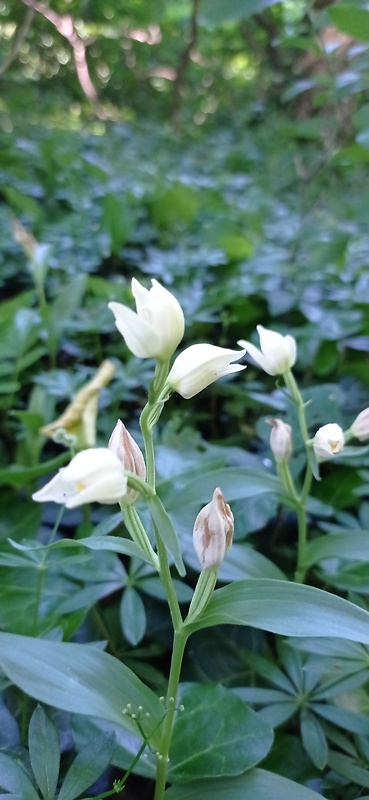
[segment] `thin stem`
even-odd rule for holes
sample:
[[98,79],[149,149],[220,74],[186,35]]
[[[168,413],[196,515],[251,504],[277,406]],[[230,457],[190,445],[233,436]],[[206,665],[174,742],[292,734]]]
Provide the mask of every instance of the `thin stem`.
[[303,400],[292,371],[288,371],[284,376],[285,384],[290,391],[292,397],[298,408],[298,416],[301,435],[306,448],[308,447],[307,443],[309,439],[309,435],[306,422],[305,413],[305,404]]
[[[166,381],[169,369],[169,362],[158,361],[157,363],[154,377],[149,389],[149,396],[148,401],[141,414],[140,421],[140,425],[144,441],[146,460],[147,478],[147,482],[155,491],[155,458],[152,431],[153,425],[158,421],[158,415],[154,411],[161,413],[163,403],[158,403],[159,398]],[[161,408],[157,408],[158,404]]]
[[295,581],[299,583],[303,583],[305,578],[306,569],[301,565],[303,565],[307,536],[307,524],[305,503],[301,502],[300,503],[297,509],[298,533],[298,546],[297,565],[295,575]]
[[157,776],[155,790],[154,800],[163,800],[165,791],[169,757],[169,751],[176,711],[176,705],[178,693],[178,688],[185,646],[187,641],[187,634],[182,630],[177,630],[174,635],[173,648],[167,695],[166,701],[167,705],[167,712],[164,720],[160,745],[160,750],[157,757]]
[[143,550],[156,570],[159,570],[159,562],[158,557],[153,548],[136,509],[134,505],[125,506],[121,506],[122,513],[124,521],[133,541]]
[[156,536],[160,567],[159,570],[160,577],[165,589],[173,625],[175,631],[180,631],[183,621],[178,601],[173,584],[172,576],[171,576],[166,549],[164,544],[161,539],[160,534]]
[[218,571],[218,566],[211,568],[205,569],[200,573],[191,602],[185,624],[193,622],[204,610],[211,597],[213,591],[216,584]]

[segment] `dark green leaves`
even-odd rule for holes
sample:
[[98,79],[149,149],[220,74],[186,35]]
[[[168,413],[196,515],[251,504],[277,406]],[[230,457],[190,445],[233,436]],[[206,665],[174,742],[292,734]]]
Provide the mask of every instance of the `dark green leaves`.
[[273,740],[272,730],[263,720],[235,695],[218,685],[183,685],[181,693],[181,701],[185,710],[178,714],[174,730],[170,754],[171,758],[170,780],[176,782],[187,782],[202,777],[217,777],[239,774],[262,760],[268,752]]
[[123,713],[127,704],[131,704],[133,714],[140,706],[151,716],[144,721],[145,731],[149,737],[154,730],[153,739],[154,743],[158,735],[158,726],[163,716],[163,707],[152,691],[145,686],[130,669],[113,657],[91,646],[34,639],[16,635],[0,633],[0,666],[13,683],[17,685],[33,697],[52,706],[76,713],[100,717],[125,727],[136,735],[140,735],[135,723],[128,714]]
[[251,581],[240,581],[215,591],[203,615],[195,627],[198,629],[218,624],[231,624],[248,625],[284,635],[297,636],[333,636],[369,644],[369,613],[358,607],[340,598],[315,588],[271,579],[256,579]]
[[248,798],[255,800],[301,800],[323,800],[321,795],[292,781],[262,769],[253,769],[239,777],[195,782],[188,786],[172,786],[165,794],[166,800],[216,800],[244,800]]

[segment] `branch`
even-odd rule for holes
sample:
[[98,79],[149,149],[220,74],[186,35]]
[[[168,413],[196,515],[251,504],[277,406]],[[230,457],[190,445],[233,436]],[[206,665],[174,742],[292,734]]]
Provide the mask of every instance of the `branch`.
[[178,122],[181,100],[181,91],[184,81],[186,71],[191,55],[191,53],[196,43],[198,35],[198,13],[200,0],[192,0],[192,9],[189,35],[187,44],[180,57],[176,73],[176,77],[173,86],[172,113],[175,122]]
[[0,76],[3,75],[15,59],[20,51],[28,33],[34,14],[34,8],[28,7],[24,19],[19,25],[16,31],[9,54],[3,60],[0,64]]
[[86,59],[86,49],[83,41],[75,30],[74,23],[72,16],[68,14],[61,15],[37,0],[22,0],[23,3],[34,11],[38,12],[46,19],[54,25],[56,29],[69,43],[72,48],[77,75],[81,87],[86,97],[95,105],[98,98],[96,90],[91,80]]

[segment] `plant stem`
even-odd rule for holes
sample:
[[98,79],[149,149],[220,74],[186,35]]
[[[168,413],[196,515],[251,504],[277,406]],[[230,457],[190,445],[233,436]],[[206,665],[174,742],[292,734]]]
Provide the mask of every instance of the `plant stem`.
[[147,555],[155,569],[159,571],[159,562],[158,557],[153,548],[150,542],[146,532],[134,505],[125,506],[121,506],[122,513],[125,524],[133,540],[143,551]]
[[140,421],[140,425],[144,441],[146,459],[147,479],[149,486],[155,490],[155,459],[152,432],[153,425],[157,422],[158,417],[156,411],[160,416],[162,404],[158,402],[160,395],[165,384],[169,369],[169,362],[158,361],[157,363],[154,377],[149,389],[149,396],[148,401],[141,414]]
[[288,371],[284,376],[285,383],[291,394],[291,396],[297,406],[300,431],[306,449],[307,457],[307,466],[303,485],[300,495],[296,491],[293,480],[287,465],[285,465],[284,484],[295,501],[298,527],[298,545],[297,564],[295,574],[295,581],[300,583],[304,582],[306,570],[303,566],[304,560],[304,554],[307,538],[307,526],[306,503],[309,493],[313,474],[311,466],[311,452],[309,446],[309,435],[306,422],[305,409],[306,404],[304,402],[294,377],[292,371]]
[[176,705],[180,675],[184,651],[188,635],[183,629],[175,631],[174,636],[172,657],[166,701],[167,705],[167,712],[164,720],[159,752],[157,758],[157,776],[155,790],[154,800],[163,800],[165,790],[167,775],[169,757],[168,757],[176,711]]

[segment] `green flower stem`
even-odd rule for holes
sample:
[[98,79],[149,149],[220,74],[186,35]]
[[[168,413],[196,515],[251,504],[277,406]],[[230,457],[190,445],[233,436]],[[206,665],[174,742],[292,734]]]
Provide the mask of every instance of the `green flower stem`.
[[292,371],[288,371],[283,377],[287,388],[289,389],[291,396],[297,406],[300,431],[306,449],[307,457],[307,466],[302,490],[299,495],[296,491],[291,474],[286,464],[282,472],[282,480],[286,489],[295,502],[296,508],[298,527],[298,548],[297,563],[295,575],[295,580],[300,583],[304,582],[306,570],[304,566],[304,556],[307,538],[307,526],[306,503],[310,491],[313,474],[311,464],[312,454],[310,448],[309,439],[309,435],[306,422],[305,408],[306,404],[304,402],[294,377]]
[[218,572],[218,565],[216,567],[205,569],[200,573],[191,602],[189,609],[188,616],[186,617],[185,624],[190,623],[202,613],[210,599],[216,584]]
[[175,631],[179,631],[183,624],[183,620],[170,571],[166,549],[164,543],[162,542],[159,532],[156,537],[159,560],[159,572],[166,594],[174,629]]
[[166,715],[164,720],[160,744],[160,749],[157,756],[157,773],[154,800],[163,800],[165,791],[169,757],[169,753],[176,710],[176,705],[178,693],[178,688],[183,657],[188,635],[183,629],[175,631],[173,645],[172,657],[166,701]]
[[126,527],[130,534],[132,539],[143,551],[147,555],[155,569],[159,571],[159,559],[153,548],[142,523],[134,505],[125,506],[121,505],[122,514]]
[[300,502],[300,498],[297,492],[290,470],[287,462],[285,461],[277,463],[277,471],[281,481],[288,495],[294,500],[294,504],[298,505]]
[[169,370],[169,362],[165,361],[158,361],[156,367],[155,374],[149,388],[149,394],[148,401],[141,414],[140,421],[140,425],[144,441],[146,461],[147,477],[147,483],[155,490],[155,457],[153,444],[152,429],[158,420],[164,404],[159,399],[166,381]]
[[306,448],[310,447],[307,443],[309,439],[309,435],[306,422],[305,411],[305,405],[295,379],[291,370],[283,375],[286,386],[290,391],[292,397],[298,408],[298,416],[301,435]]
[[297,508],[298,536],[298,547],[297,564],[295,574],[295,581],[298,583],[303,583],[305,578],[306,569],[303,565],[307,538],[307,521],[305,504],[304,502],[300,502]]

